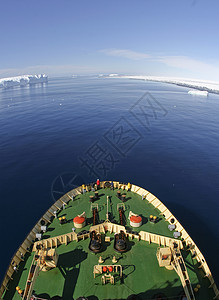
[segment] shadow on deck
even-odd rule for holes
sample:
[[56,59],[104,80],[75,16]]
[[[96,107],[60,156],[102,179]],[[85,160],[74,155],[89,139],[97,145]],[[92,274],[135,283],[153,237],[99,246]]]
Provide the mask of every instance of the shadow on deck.
[[57,268],[58,267],[61,273],[65,279],[65,281],[62,295],[63,299],[69,300],[73,300],[73,295],[76,283],[77,283],[78,276],[80,271],[80,265],[82,261],[86,260],[88,254],[83,250],[84,249],[79,247],[74,250],[70,252],[62,254],[59,257],[58,264]]

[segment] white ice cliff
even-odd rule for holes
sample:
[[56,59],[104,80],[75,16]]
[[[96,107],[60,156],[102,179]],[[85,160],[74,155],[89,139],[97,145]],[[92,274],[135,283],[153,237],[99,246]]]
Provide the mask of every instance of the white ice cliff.
[[5,88],[16,86],[24,86],[30,84],[43,83],[48,82],[48,76],[44,75],[46,74],[41,74],[39,75],[24,75],[15,77],[5,78],[0,79],[0,87]]

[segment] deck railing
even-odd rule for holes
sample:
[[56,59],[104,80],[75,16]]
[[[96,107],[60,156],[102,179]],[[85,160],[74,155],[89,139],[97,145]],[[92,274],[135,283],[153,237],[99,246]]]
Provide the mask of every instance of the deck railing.
[[125,227],[120,225],[109,222],[101,224],[100,224],[93,226],[91,226],[89,231],[79,235],[73,232],[54,237],[49,238],[38,241],[34,243],[33,247],[33,251],[37,251],[37,246],[42,246],[45,248],[56,248],[60,245],[65,244],[66,246],[69,242],[87,238],[91,235],[88,233],[93,231],[105,233],[106,230],[111,232],[112,233],[118,233],[122,230],[123,231],[129,236],[133,238],[137,238],[139,240],[147,241],[149,244],[154,243],[159,245],[160,246],[168,247],[173,245],[174,243],[178,245],[179,249],[182,249],[183,247],[182,241],[164,236],[144,231],[140,231],[138,235],[126,231]]

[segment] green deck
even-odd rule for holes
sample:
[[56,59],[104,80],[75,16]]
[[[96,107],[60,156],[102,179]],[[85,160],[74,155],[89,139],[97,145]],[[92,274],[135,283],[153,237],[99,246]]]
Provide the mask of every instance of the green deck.
[[[130,250],[123,254],[115,252],[113,245],[113,234],[106,233],[111,237],[111,241],[104,252],[96,255],[89,251],[88,247],[89,243],[89,239],[69,243],[68,245],[60,245],[57,249],[59,256],[58,267],[47,272],[40,272],[34,287],[34,294],[47,300],[56,295],[62,296],[66,300],[76,299],[80,296],[86,296],[89,300],[114,299],[125,299],[132,294],[137,294],[140,299],[153,299],[154,294],[163,293],[172,299],[180,299],[177,297],[183,290],[180,280],[175,271],[171,271],[159,267],[156,256],[158,245],[149,243],[144,241],[130,240]],[[143,223],[141,227],[133,230],[138,231],[142,230],[157,234],[173,238],[173,233],[169,231],[167,222],[159,215],[159,211],[155,209],[147,200],[142,200],[140,196],[132,192],[126,192],[128,200],[125,202],[126,210],[127,227],[130,227],[128,219],[128,214],[130,210],[134,213],[140,214],[143,218]],[[65,215],[68,221],[68,224],[60,225],[58,219],[54,219],[44,236],[44,238],[52,237],[71,232],[73,227],[72,219],[77,215],[85,211],[88,220],[91,224],[82,229],[88,229],[92,224],[92,213],[90,209],[89,196],[94,193],[90,192],[83,195],[77,196],[74,200],[69,202],[65,209],[59,212],[58,217]],[[201,289],[195,295],[197,300],[204,300],[213,299],[214,295],[212,289],[208,288],[209,284],[208,280],[204,278],[202,270],[198,268],[196,260],[192,259],[189,251],[182,250],[192,286],[201,285]],[[123,265],[123,282],[116,281],[114,285],[109,284],[101,285],[101,276],[97,276],[94,280],[93,271],[94,265],[98,264],[98,259],[100,255],[105,259],[104,264],[112,264],[112,258],[115,254],[119,264]],[[20,264],[18,272],[13,274],[14,278],[9,285],[9,289],[2,298],[6,300],[13,299],[22,299],[14,289],[17,285],[24,289],[33,256],[33,253],[25,256],[25,261]],[[117,203],[122,203],[116,196],[117,190],[101,189],[99,192],[100,198],[97,202],[99,209],[99,216],[100,220],[104,220],[106,216],[106,195],[112,196],[110,208],[111,215],[117,223],[119,220],[119,215],[117,209]],[[151,224],[148,219],[151,214],[160,218],[159,222],[155,224]],[[77,233],[82,230],[76,230]]]

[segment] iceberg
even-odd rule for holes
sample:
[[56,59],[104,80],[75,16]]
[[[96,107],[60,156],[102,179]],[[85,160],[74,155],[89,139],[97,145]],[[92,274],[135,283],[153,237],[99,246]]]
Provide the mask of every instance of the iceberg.
[[[115,78],[120,78],[135,79],[149,81],[160,82],[172,84],[189,88],[195,89],[196,91],[205,92],[204,94],[206,95],[206,92],[215,93],[215,94],[219,94],[219,82],[208,81],[192,79],[177,78],[169,77],[146,76],[134,75],[117,75],[117,77],[116,74],[112,77]],[[111,74],[107,76],[109,77],[107,78],[112,78]],[[191,93],[194,94],[194,92]]]
[[187,92],[189,93],[188,94],[196,95],[201,96],[207,96],[208,95],[208,91],[195,90],[191,90]]
[[25,75],[13,77],[8,78],[4,78],[0,79],[0,87],[5,88],[7,88],[17,86],[25,86],[29,84],[43,83],[48,82],[48,76],[44,74],[39,74],[41,75]]
[[110,77],[118,77],[119,75],[120,74],[113,73],[108,75]]

